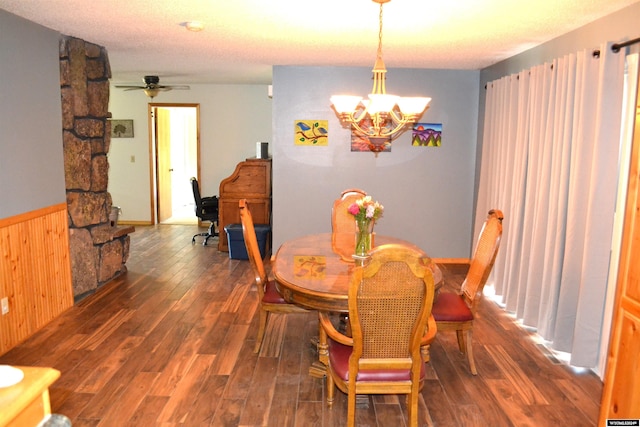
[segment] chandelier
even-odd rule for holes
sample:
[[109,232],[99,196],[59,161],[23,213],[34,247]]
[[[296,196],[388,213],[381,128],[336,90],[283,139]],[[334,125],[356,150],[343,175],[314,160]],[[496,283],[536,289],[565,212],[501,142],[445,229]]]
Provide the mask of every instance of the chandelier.
[[333,107],[337,113],[343,125],[350,125],[355,133],[369,140],[369,149],[377,154],[385,148],[385,143],[391,140],[392,136],[396,136],[406,128],[416,122],[424,112],[432,98],[426,97],[402,97],[386,93],[385,82],[385,75],[387,71],[382,56],[383,4],[391,0],[371,0],[380,5],[379,20],[379,30],[377,56],[373,70],[373,89],[366,100],[359,96],[343,95],[335,95],[330,98]]

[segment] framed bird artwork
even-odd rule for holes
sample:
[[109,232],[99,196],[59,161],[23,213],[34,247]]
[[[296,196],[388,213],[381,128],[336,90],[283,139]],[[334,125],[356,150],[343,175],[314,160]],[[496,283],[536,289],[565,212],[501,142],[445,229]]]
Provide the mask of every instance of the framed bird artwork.
[[313,146],[328,146],[328,120],[296,120],[294,123],[294,145]]

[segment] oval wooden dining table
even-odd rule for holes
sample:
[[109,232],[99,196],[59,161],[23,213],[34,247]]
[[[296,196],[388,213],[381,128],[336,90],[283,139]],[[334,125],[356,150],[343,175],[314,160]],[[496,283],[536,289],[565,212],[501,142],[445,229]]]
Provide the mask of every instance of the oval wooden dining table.
[[[348,293],[349,279],[356,265],[354,261],[346,260],[333,250],[331,242],[331,233],[323,233],[309,235],[285,241],[276,252],[272,265],[272,270],[277,289],[286,301],[308,309],[326,312],[348,313]],[[326,336],[323,330],[319,328],[318,356],[320,364],[315,364],[310,369],[310,375],[317,377],[325,376],[328,354]],[[393,237],[376,234],[374,246],[393,243],[406,245],[424,253],[420,248],[409,242]],[[442,273],[436,264],[431,264],[437,290],[442,284]]]

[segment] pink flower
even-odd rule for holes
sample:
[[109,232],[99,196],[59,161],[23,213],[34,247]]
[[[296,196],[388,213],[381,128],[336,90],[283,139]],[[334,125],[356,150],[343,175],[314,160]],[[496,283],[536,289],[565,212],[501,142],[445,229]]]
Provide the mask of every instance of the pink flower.
[[348,212],[352,214],[352,215],[356,215],[358,214],[360,210],[359,206],[355,203],[352,203],[348,208]]
[[357,200],[347,208],[348,213],[353,215],[359,221],[365,220],[368,221],[375,221],[381,217],[383,213],[384,207],[376,201],[372,200],[371,196],[366,196],[362,198]]

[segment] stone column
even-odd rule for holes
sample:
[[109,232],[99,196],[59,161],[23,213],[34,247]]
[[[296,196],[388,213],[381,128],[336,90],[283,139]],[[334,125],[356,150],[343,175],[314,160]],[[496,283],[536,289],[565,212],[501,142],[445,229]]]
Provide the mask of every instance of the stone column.
[[107,190],[109,165],[107,155],[110,143],[110,129],[109,120],[112,115],[108,112],[110,67],[106,50],[102,47],[72,37],[62,36],[60,43],[60,75],[62,110],[64,163],[70,234],[70,246],[74,296],[79,299],[125,271],[129,248],[129,235],[110,226],[109,219],[112,203],[111,197]]

